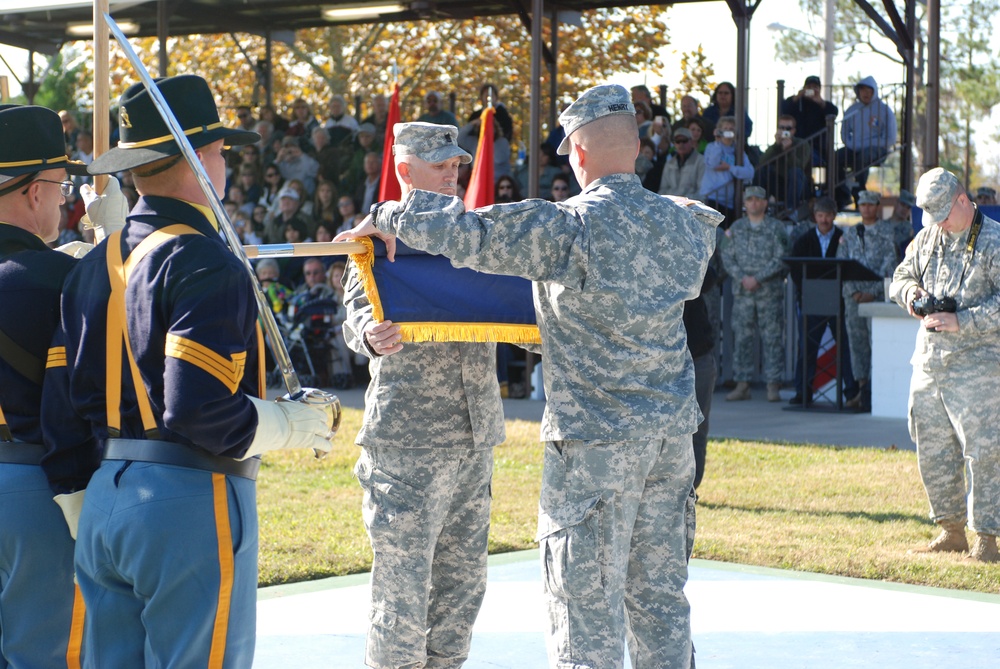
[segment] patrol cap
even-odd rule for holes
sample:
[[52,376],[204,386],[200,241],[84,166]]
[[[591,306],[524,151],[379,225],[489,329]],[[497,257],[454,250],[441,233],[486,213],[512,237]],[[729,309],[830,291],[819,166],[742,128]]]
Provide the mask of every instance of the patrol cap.
[[557,150],[558,155],[568,155],[570,147],[569,137],[581,127],[587,124],[609,115],[635,115],[635,107],[632,103],[630,93],[623,87],[619,85],[602,85],[589,88],[559,116],[559,122],[565,131],[565,137],[560,144]]
[[937,167],[927,172],[920,177],[916,191],[916,203],[923,211],[928,223],[933,224],[938,224],[945,220],[950,213],[956,196],[964,191],[963,187],[956,176],[943,168]]
[[988,187],[979,187],[976,192],[976,197],[984,197],[995,198],[997,194],[995,189]]
[[898,201],[906,206],[911,207],[915,206],[916,202],[915,197],[911,192],[905,189],[901,189],[898,197]]
[[0,182],[7,182],[9,178],[54,169],[66,169],[68,173],[76,175],[87,175],[86,166],[82,162],[70,160],[66,154],[65,142],[60,118],[56,112],[42,106],[6,104],[0,106]]
[[753,198],[766,199],[767,197],[764,187],[754,185],[745,187],[744,192],[744,199],[749,198]]
[[439,163],[457,156],[463,165],[472,162],[472,156],[457,145],[458,128],[452,125],[442,125],[423,122],[395,123],[393,129],[394,135],[393,156],[413,155],[429,163]]
[[878,205],[881,201],[881,196],[878,192],[867,190],[861,190],[858,195],[858,204],[873,204]]
[[[120,139],[118,145],[94,160],[89,167],[90,174],[110,174],[139,167],[182,152],[142,83],[129,86],[119,99],[119,119]],[[155,79],[155,84],[193,147],[198,148],[222,139],[229,147],[259,142],[261,136],[256,132],[226,128],[220,120],[215,99],[206,80],[200,76],[187,74]]]

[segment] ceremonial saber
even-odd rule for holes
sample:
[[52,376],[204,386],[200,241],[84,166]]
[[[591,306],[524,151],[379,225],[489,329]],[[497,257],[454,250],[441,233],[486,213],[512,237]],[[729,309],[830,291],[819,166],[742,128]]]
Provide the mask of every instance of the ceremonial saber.
[[[207,200],[232,251],[242,263],[252,282],[262,326],[269,339],[273,355],[280,370],[288,393],[288,400],[320,405],[326,405],[331,424],[331,438],[338,429],[340,417],[340,404],[336,396],[313,389],[303,389],[292,363],[269,303],[263,292],[242,244],[204,167],[198,158],[194,149],[152,78],[112,17],[105,12],[104,19],[110,31],[118,42],[138,75],[155,106],[192,170]],[[317,458],[322,456],[316,451]]]
[[366,253],[367,249],[364,244],[357,242],[310,242],[305,243],[268,244],[264,245],[243,245],[243,250],[248,258],[265,258],[349,255]]

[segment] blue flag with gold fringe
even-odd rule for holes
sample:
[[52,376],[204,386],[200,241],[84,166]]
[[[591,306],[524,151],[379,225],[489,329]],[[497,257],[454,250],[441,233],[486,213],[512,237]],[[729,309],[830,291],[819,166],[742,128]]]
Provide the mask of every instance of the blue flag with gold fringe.
[[365,294],[372,306],[374,321],[390,320],[401,328],[402,342],[505,342],[518,344],[541,343],[536,322],[531,281],[518,277],[482,273],[466,268],[455,268],[447,258],[412,249],[397,240],[395,262],[388,262],[384,242],[373,237],[356,240],[368,247],[367,253],[350,256],[358,268]]

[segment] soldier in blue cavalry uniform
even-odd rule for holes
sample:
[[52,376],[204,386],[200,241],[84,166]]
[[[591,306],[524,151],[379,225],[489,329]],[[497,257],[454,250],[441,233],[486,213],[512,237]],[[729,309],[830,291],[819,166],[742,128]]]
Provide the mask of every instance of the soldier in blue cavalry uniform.
[[[120,143],[89,166],[94,175],[130,170],[141,197],[121,233],[113,235],[78,263],[67,279],[62,301],[62,326],[49,352],[42,413],[46,436],[66,458],[86,466],[99,449],[103,459],[87,487],[77,540],[76,571],[87,609],[85,629],[86,668],[199,667],[244,669],[253,663],[258,548],[255,482],[261,452],[282,448],[330,449],[331,424],[324,409],[295,402],[265,402],[263,396],[262,341],[251,279],[240,262],[224,245],[207,199],[143,86],[134,84],[120,97]],[[259,140],[258,134],[222,127],[208,82],[192,74],[160,79],[157,84],[196,152],[218,194],[225,184],[223,144],[240,145]]]
[[[63,280],[76,261],[46,246],[56,239],[68,174],[86,174],[85,165],[67,160],[59,116],[54,111],[38,106],[3,105],[0,109],[0,500],[0,667],[67,668],[79,660],[80,634],[70,635],[75,613],[81,622],[82,602],[75,603],[73,576],[73,543],[71,524],[77,499],[62,495],[53,503],[53,491],[68,492],[61,484],[65,467],[60,460],[46,456],[42,440],[40,409],[46,349],[59,322],[59,298]],[[67,510],[66,521],[58,502]]]

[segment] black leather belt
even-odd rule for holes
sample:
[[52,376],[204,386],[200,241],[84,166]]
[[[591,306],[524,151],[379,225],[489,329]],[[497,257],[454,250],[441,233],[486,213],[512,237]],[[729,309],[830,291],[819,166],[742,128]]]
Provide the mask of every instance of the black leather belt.
[[0,442],[0,463],[12,464],[35,465],[40,465],[43,457],[46,452],[46,448],[39,444],[16,442]]
[[127,439],[111,438],[106,443],[103,460],[126,460],[170,465],[196,469],[256,480],[260,465],[260,459],[256,457],[240,460],[222,456],[213,455],[181,444],[157,440]]

